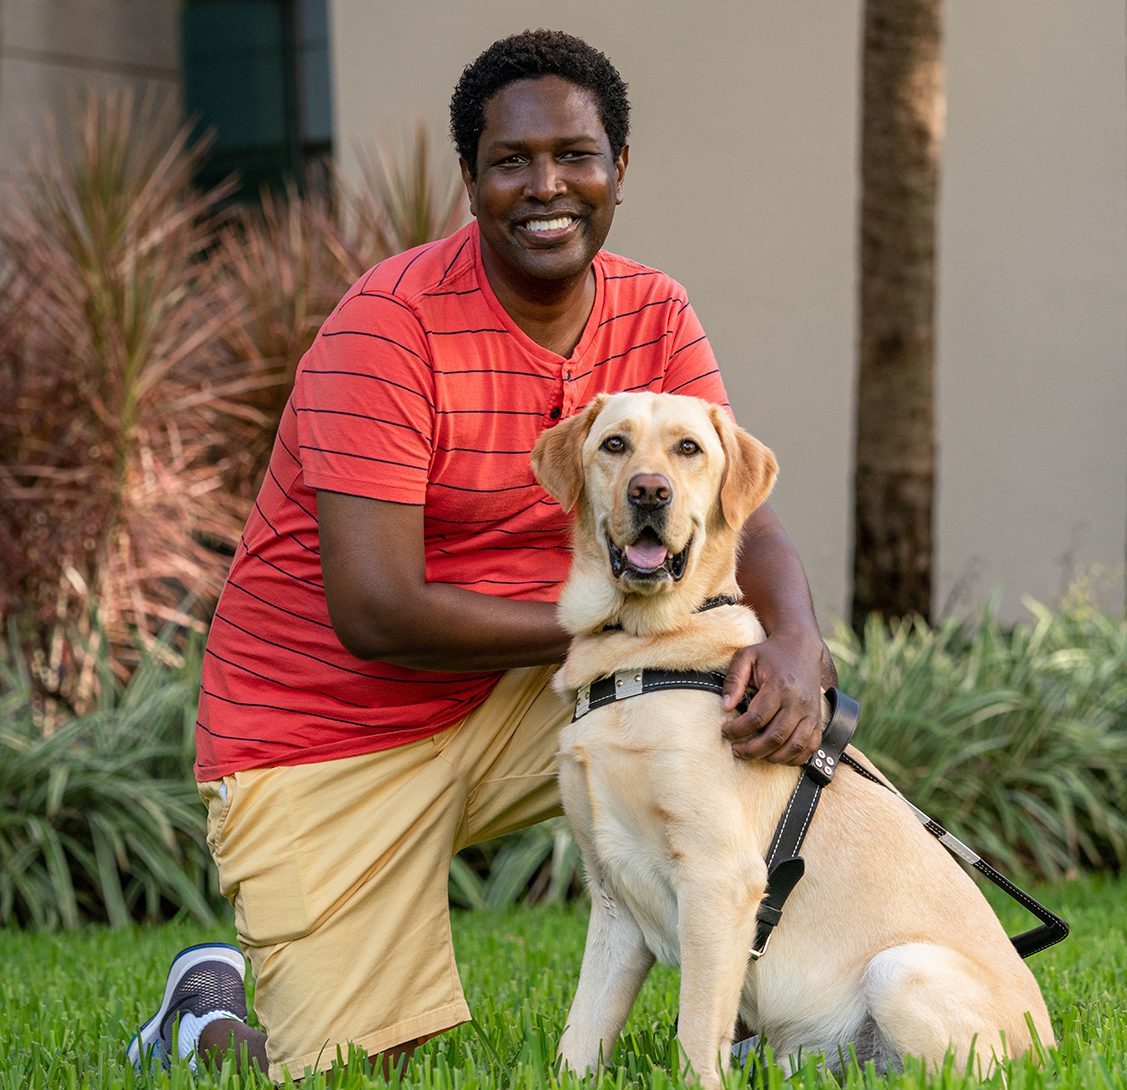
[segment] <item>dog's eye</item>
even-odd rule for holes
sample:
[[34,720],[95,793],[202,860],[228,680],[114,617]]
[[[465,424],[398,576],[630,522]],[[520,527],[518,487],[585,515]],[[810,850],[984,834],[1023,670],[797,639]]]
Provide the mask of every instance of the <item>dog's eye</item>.
[[700,452],[701,448],[697,442],[691,439],[685,438],[680,443],[678,447],[679,453],[686,456],[691,456]]
[[613,435],[605,439],[601,445],[601,449],[613,454],[625,452],[626,446],[625,440],[621,436]]

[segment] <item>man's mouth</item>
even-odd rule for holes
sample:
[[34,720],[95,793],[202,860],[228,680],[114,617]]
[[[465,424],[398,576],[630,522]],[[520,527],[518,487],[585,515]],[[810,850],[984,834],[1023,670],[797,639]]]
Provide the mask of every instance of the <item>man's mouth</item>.
[[560,213],[552,216],[543,216],[521,220],[518,225],[520,229],[536,240],[553,241],[569,235],[578,223],[579,219],[576,215]]
[[608,536],[607,545],[613,575],[617,579],[628,573],[635,578],[659,578],[667,575],[678,582],[684,575],[690,543],[678,553],[672,555],[654,531],[647,527],[633,544],[620,548]]
[[548,219],[538,219],[526,221],[523,225],[526,229],[538,233],[544,233],[566,229],[575,221],[573,216],[558,216]]

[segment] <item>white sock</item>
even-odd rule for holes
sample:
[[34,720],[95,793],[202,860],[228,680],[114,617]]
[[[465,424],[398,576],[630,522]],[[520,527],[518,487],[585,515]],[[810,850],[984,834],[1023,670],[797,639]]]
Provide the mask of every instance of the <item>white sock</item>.
[[245,1021],[234,1013],[223,1010],[214,1010],[198,1016],[186,1011],[180,1015],[177,1036],[177,1050],[179,1059],[189,1058],[189,1064],[192,1071],[196,1071],[196,1061],[194,1055],[198,1050],[201,1032],[208,1024],[221,1019],[231,1019],[241,1022]]

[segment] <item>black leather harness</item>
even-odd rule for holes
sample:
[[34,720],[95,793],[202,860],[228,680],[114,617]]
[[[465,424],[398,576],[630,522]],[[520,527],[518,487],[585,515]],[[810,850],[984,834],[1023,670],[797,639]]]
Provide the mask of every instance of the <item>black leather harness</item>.
[[[804,874],[805,864],[799,852],[823,791],[842,765],[901,798],[928,831],[946,848],[1011,896],[1042,922],[1040,926],[1010,939],[1022,959],[1064,940],[1069,932],[1068,924],[1029,895],[853,757],[845,751],[859,722],[859,703],[835,689],[825,691],[831,710],[818,751],[805,765],[775,832],[766,857],[768,876],[766,891],[756,915],[756,934],[748,956],[755,961],[765,953],[772,932],[781,919],[785,902]],[[638,695],[672,689],[697,689],[723,695],[723,672],[637,669],[619,671],[596,680],[579,689],[572,723],[598,708]],[[754,691],[750,690],[736,709],[741,713],[746,710]]]

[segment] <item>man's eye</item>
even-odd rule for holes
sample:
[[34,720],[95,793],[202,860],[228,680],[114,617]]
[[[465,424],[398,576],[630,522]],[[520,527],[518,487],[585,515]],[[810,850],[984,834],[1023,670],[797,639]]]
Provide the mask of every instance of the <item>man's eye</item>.
[[609,453],[615,454],[624,452],[626,448],[625,440],[621,436],[613,435],[605,439],[601,445],[601,448]]
[[680,443],[678,447],[679,453],[686,456],[691,456],[699,453],[701,449],[700,445],[695,441],[691,439],[685,438]]

